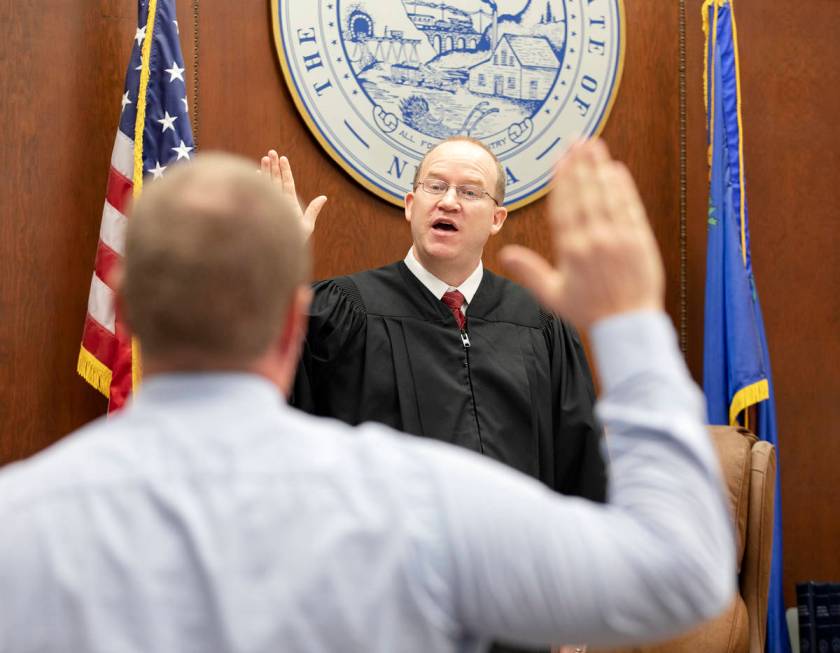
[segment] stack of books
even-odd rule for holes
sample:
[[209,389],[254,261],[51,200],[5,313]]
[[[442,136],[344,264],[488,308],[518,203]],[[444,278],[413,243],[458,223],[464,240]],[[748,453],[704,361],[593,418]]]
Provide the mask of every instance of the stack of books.
[[800,653],[840,653],[840,583],[810,581],[802,583],[797,583],[796,587],[799,628]]

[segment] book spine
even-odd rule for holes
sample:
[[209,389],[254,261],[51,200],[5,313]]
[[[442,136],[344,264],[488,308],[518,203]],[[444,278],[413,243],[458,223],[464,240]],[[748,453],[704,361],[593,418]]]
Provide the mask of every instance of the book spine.
[[796,583],[797,606],[799,627],[800,653],[815,653],[816,649],[816,635],[813,620],[813,602],[812,583]]
[[812,621],[816,634],[816,647],[815,651],[819,653],[831,653],[831,633],[832,627],[830,617],[830,595],[831,583],[812,583],[812,590],[813,602]]
[[840,583],[830,583],[829,602],[830,643],[829,651],[832,653],[840,653]]

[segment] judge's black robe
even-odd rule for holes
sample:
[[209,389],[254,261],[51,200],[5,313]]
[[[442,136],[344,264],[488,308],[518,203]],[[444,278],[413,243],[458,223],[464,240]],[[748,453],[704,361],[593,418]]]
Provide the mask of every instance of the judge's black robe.
[[578,335],[571,327],[543,311],[525,289],[487,270],[468,308],[465,334],[461,333],[450,310],[411,273],[402,261],[389,266],[317,283],[304,350],[291,403],[313,414],[334,417],[352,425],[373,420],[415,435],[430,437],[478,451],[538,479],[557,491],[603,502],[606,491],[605,465],[600,452],[600,428],[593,414],[594,392],[590,373]]

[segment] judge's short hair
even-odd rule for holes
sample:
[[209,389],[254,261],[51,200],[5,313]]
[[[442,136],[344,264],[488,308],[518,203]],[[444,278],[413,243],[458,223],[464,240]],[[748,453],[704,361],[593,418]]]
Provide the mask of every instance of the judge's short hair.
[[503,204],[506,190],[506,175],[503,167],[500,161],[488,146],[478,139],[465,135],[454,135],[443,140],[432,147],[425,153],[415,171],[412,185],[412,189],[416,189],[421,180],[421,173],[426,162],[431,153],[445,143],[461,141],[473,144],[485,151],[492,159],[494,163],[497,177],[493,192],[493,196],[500,206]]
[[186,370],[246,365],[265,353],[280,333],[296,287],[309,281],[310,257],[304,233],[292,204],[265,175],[256,174],[253,164],[236,156],[222,154],[200,154],[191,163],[172,166],[163,179],[147,183],[128,220],[122,283],[122,293],[126,321],[139,341],[142,355]]

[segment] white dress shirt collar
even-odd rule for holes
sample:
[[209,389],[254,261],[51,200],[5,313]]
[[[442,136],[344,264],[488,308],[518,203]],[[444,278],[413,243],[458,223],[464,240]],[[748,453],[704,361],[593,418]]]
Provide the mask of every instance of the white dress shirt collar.
[[450,290],[459,290],[465,298],[467,305],[471,302],[480,284],[483,274],[483,265],[480,260],[475,269],[459,287],[452,287],[425,269],[416,257],[411,247],[404,260],[405,265],[430,292],[438,299],[442,299],[444,293]]

